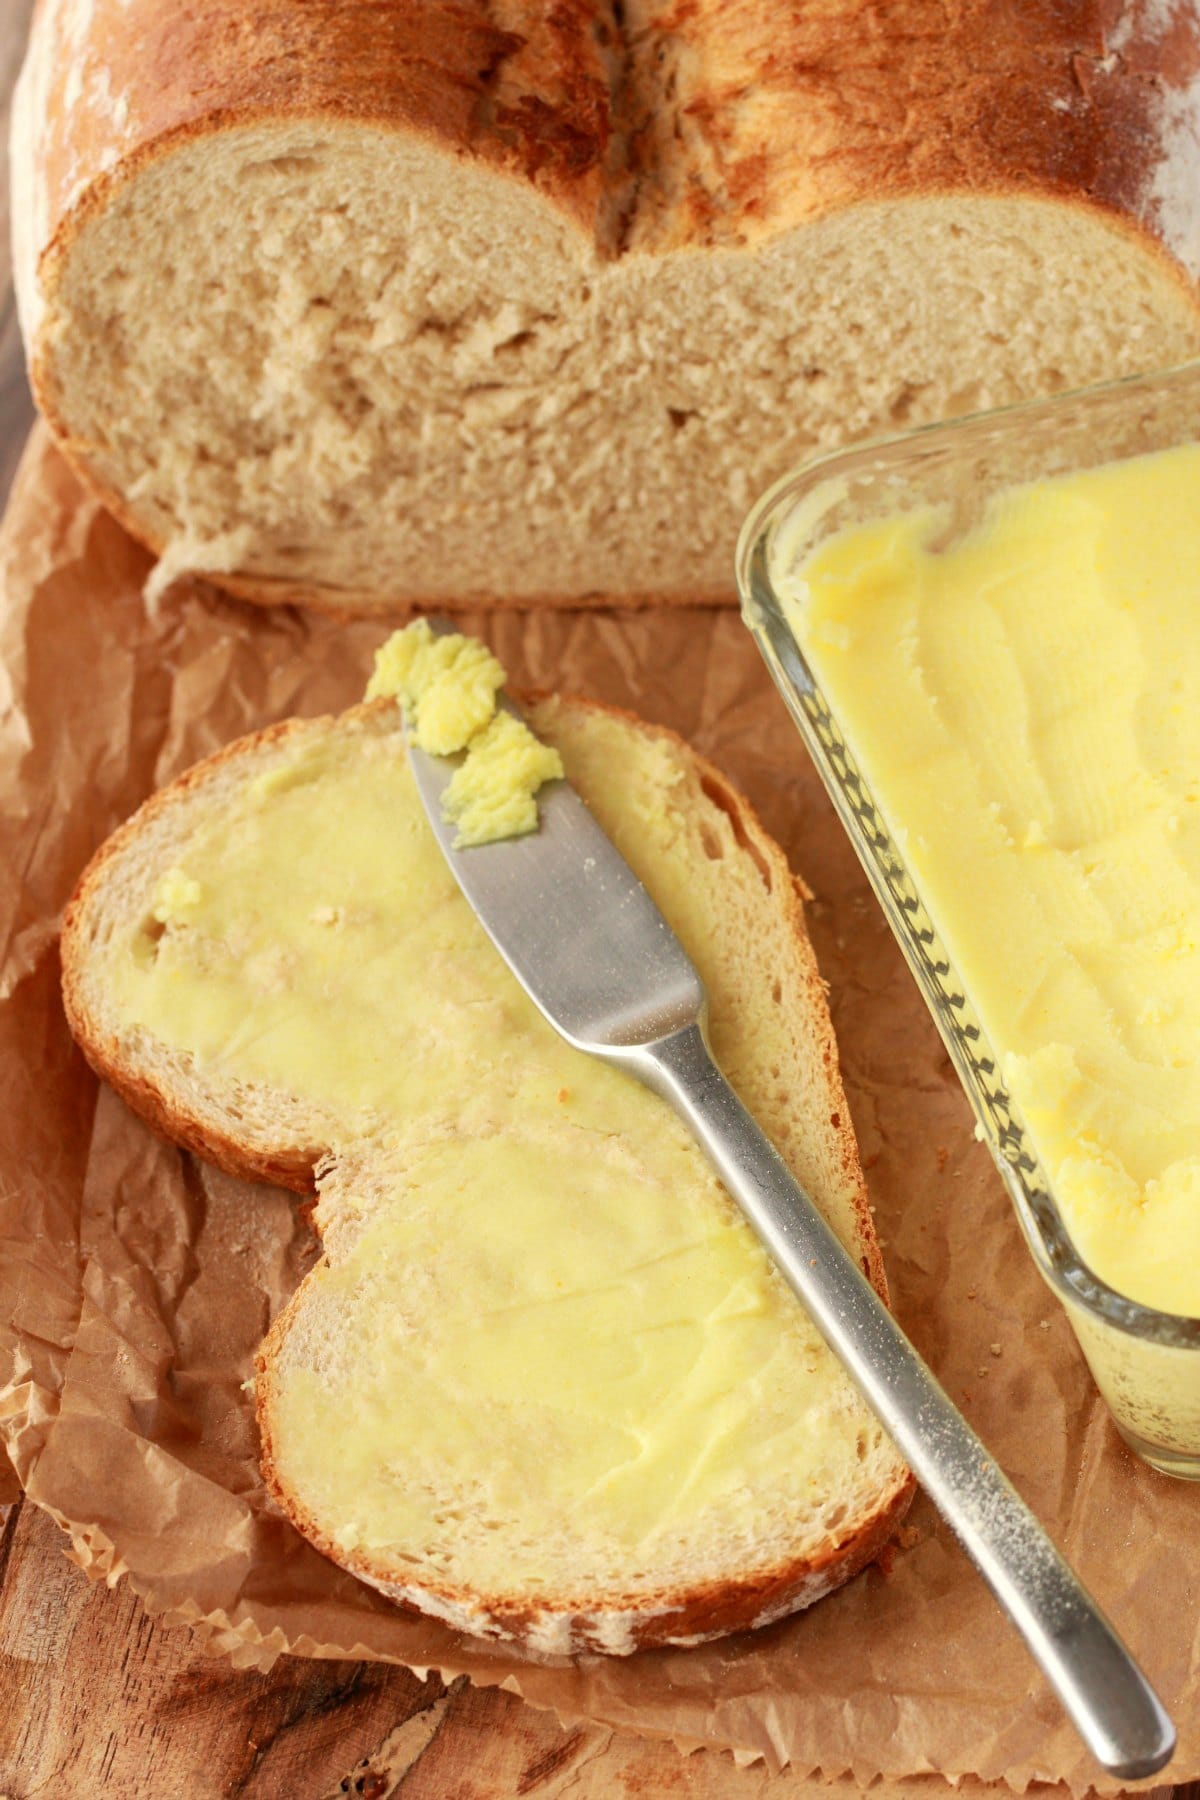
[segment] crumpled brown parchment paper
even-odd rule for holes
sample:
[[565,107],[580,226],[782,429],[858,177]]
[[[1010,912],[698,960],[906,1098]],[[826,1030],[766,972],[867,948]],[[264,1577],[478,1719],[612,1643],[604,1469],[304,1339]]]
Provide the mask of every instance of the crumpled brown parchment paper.
[[[172,594],[152,620],[140,599],[149,560],[82,491],[42,436],[33,439],[0,542],[0,1421],[23,1487],[70,1532],[75,1556],[92,1576],[127,1577],[152,1611],[186,1621],[238,1664],[264,1666],[278,1654],[387,1658],[511,1688],[541,1708],[858,1780],[931,1771],[1107,1788],[1011,1630],[922,1498],[893,1560],[791,1622],[698,1649],[552,1662],[523,1658],[400,1611],[328,1563],[274,1512],[260,1485],[251,1401],[242,1388],[258,1341],[314,1251],[293,1197],[234,1183],[157,1140],[91,1077],[69,1039],[59,1000],[56,934],[61,910],[90,852],[152,789],[236,735],[292,713],[334,711],[358,698],[382,627],[241,606],[198,586]],[[1153,1474],[1125,1452],[1094,1392],[1063,1316],[1036,1276],[933,1027],[748,636],[732,613],[683,610],[617,617],[552,613],[465,621],[492,642],[516,682],[583,692],[675,726],[741,784],[815,892],[809,924],[830,990],[849,1091],[900,1320],[1147,1666],[1181,1729],[1173,1779],[1200,1776],[1200,1545],[1195,1489]]]

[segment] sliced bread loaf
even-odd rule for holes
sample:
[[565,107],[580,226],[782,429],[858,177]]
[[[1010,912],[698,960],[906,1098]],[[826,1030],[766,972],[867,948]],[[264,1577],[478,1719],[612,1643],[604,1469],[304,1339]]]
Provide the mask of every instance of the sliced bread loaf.
[[[907,1472],[670,1110],[633,1080],[571,1050],[549,1029],[492,950],[441,859],[408,775],[397,707],[385,699],[336,718],[282,725],[231,745],[155,797],[98,852],[67,912],[63,934],[64,991],[70,1024],[94,1067],[160,1130],[235,1172],[317,1190],[324,1256],[273,1326],[259,1357],[258,1402],[266,1483],[290,1518],[329,1556],[391,1596],[465,1628],[549,1652],[684,1643],[779,1617],[824,1595],[878,1554],[911,1497]],[[530,717],[678,930],[709,986],[715,1047],[735,1084],[882,1293],[884,1282],[822,990],[787,863],[742,798],[673,735],[590,705],[546,699]]]
[[1199,27],[1192,8],[922,1],[804,7],[778,0],[374,0],[368,7],[321,0],[41,0],[19,99],[13,152],[17,280],[35,387],[63,449],[131,530],[164,557],[160,578],[197,568],[245,597],[377,610],[408,601],[583,604],[731,598],[734,537],[748,504],[798,458],[852,438],[1181,359],[1200,350]]

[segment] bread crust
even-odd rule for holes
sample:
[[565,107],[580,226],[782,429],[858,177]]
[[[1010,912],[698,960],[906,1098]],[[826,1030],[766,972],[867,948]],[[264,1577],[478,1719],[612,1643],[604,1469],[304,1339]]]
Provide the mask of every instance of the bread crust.
[[[1183,158],[1192,146],[1170,140],[1163,116],[1200,71],[1200,28],[1177,8],[1165,23],[1151,7],[1090,0],[1069,9],[964,0],[949,13],[939,0],[902,0],[884,23],[866,0],[845,0],[834,19],[821,9],[729,6],[727,0],[640,0],[626,9],[625,35],[607,0],[510,0],[503,7],[484,0],[366,0],[351,8],[336,0],[203,0],[183,13],[168,0],[38,0],[26,79],[41,69],[42,117],[26,119],[20,153],[37,171],[38,258],[52,251],[66,217],[103,203],[106,192],[174,144],[249,122],[345,120],[397,128],[534,185],[585,229],[595,229],[604,182],[622,182],[631,159],[645,188],[663,179],[666,150],[653,142],[654,117],[670,84],[709,158],[691,163],[688,198],[668,245],[747,241],[765,228],[777,233],[833,207],[905,194],[1034,192],[1105,210],[1148,237],[1174,266],[1187,249],[1152,180],[1165,160]],[[791,133],[772,139],[744,103],[750,91],[790,111]],[[609,154],[615,136],[629,140],[615,164]]]
[[199,762],[154,794],[96,850],[81,876],[64,911],[59,942],[64,1010],[73,1036],[90,1066],[157,1135],[186,1149],[237,1178],[277,1185],[306,1196],[314,1191],[314,1169],[327,1149],[322,1145],[303,1152],[263,1150],[218,1129],[203,1115],[182,1105],[131,1062],[117,1035],[106,1031],[89,1004],[85,992],[91,949],[89,915],[117,858],[149,826],[213,777],[214,772],[258,754],[264,747],[283,742],[303,729],[302,721],[286,720],[231,743]]
[[[276,1393],[275,1358],[304,1299],[303,1285],[274,1323],[258,1355],[256,1399],[265,1485],[283,1511],[324,1554],[400,1604],[431,1614],[475,1634],[514,1640],[527,1649],[568,1653],[588,1649],[622,1653],[656,1644],[693,1642],[768,1623],[820,1598],[864,1568],[887,1544],[910,1502],[916,1485],[905,1473],[866,1517],[848,1520],[814,1557],[783,1561],[679,1592],[565,1594],[535,1606],[510,1596],[480,1594],[452,1586],[387,1578],[360,1553],[336,1545],[277,1472],[271,1428],[271,1406]],[[243,1142],[167,1092],[130,1057],[127,1047],[99,1022],[86,994],[92,925],[115,860],[166,813],[234,765],[303,732],[332,728],[335,720],[286,721],[235,742],[197,764],[149,800],[93,855],[64,914],[62,934],[63,995],[69,1025],[88,1062],[156,1132],[236,1175],[311,1193],[315,1169],[329,1149],[317,1144],[301,1153]],[[798,956],[806,1019],[826,1085],[825,1104],[851,1202],[863,1271],[885,1302],[888,1287],[840,1075],[836,1045],[821,979],[803,921],[804,890],[747,800],[677,734],[618,709],[577,699],[525,695],[533,718],[551,736],[555,710],[613,717],[688,759],[707,798],[727,814],[737,840],[753,858],[780,914],[780,926]],[[378,701],[354,709],[340,719],[369,722],[391,712],[393,702]]]
[[[1026,197],[1101,217],[1200,320],[1200,203],[1193,172],[1200,132],[1200,24],[1181,11],[1095,0],[1062,9],[988,0],[903,0],[882,19],[868,0],[844,0],[838,11],[711,0],[633,0],[619,14],[611,0],[428,0],[418,8],[406,0],[267,0],[204,0],[182,12],[167,0],[39,0],[14,128],[16,275],[35,395],[67,459],[121,522],[157,556],[167,546],[93,470],[90,446],[73,439],[41,320],[82,228],[156,160],[236,127],[313,122],[390,130],[540,194],[600,257],[756,247],[829,212],[905,197]],[[239,598],[369,615],[425,603],[417,590],[385,596],[214,570],[207,578]],[[602,593],[472,596],[472,603],[501,606],[675,604],[685,594]],[[700,597],[706,605],[733,600],[733,580]]]
[[278,1317],[256,1358],[256,1402],[265,1485],[283,1512],[324,1555],[399,1605],[430,1615],[472,1635],[514,1641],[527,1650],[567,1655],[590,1651],[620,1655],[664,1645],[689,1646],[738,1631],[762,1628],[820,1600],[868,1567],[889,1543],[907,1511],[916,1488],[911,1477],[900,1483],[879,1509],[826,1543],[819,1555],[802,1561],[781,1561],[734,1578],[673,1591],[625,1593],[614,1591],[554,1595],[537,1606],[501,1595],[479,1593],[449,1584],[385,1580],[363,1555],[337,1544],[278,1475],[271,1432],[271,1410],[277,1392],[273,1358],[302,1302],[301,1289]]
[[38,0],[25,78],[45,95],[42,117],[25,123],[39,138],[32,148],[38,190],[34,207],[48,248],[65,216],[81,202],[102,205],[105,190],[172,146],[236,124],[280,120],[346,120],[395,127],[532,183],[585,229],[593,225],[612,128],[606,60],[613,28],[606,0],[560,0],[550,9],[528,0],[493,6],[486,0],[362,0],[350,7],[337,0],[206,0],[183,11],[167,0]]

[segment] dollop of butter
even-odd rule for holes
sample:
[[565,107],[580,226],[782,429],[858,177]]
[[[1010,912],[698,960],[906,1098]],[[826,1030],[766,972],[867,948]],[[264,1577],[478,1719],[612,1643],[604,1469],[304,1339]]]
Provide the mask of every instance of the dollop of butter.
[[396,697],[407,713],[413,741],[421,749],[432,755],[449,755],[465,749],[473,737],[487,726],[496,712],[496,696],[506,680],[504,668],[483,643],[460,634],[436,635],[426,620],[421,619],[393,633],[375,653],[374,671],[366,689],[366,698]]
[[538,817],[536,794],[546,781],[564,776],[560,753],[537,739],[524,723],[507,713],[497,713],[487,726],[472,739],[465,759],[452,778],[444,799],[445,815],[458,825],[458,844],[477,844],[529,833],[537,829]]
[[164,925],[175,921],[198,906],[203,896],[202,885],[178,866],[173,866],[164,872],[156,888],[152,909],[152,915],[155,921]]
[[538,825],[537,794],[543,784],[565,774],[558,751],[540,742],[522,721],[497,710],[497,696],[505,681],[505,669],[483,643],[460,634],[436,635],[424,619],[395,632],[376,652],[374,669],[365,698],[397,697],[408,715],[412,739],[419,749],[438,756],[466,752],[445,793],[444,816],[457,825],[456,848],[479,845],[531,833]]

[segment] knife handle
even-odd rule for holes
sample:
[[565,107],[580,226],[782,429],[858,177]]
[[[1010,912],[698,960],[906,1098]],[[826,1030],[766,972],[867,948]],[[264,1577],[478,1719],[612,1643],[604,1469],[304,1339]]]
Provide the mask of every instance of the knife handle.
[[695,1023],[650,1045],[626,1047],[613,1055],[671,1103],[699,1140],[777,1266],[1014,1623],[1095,1758],[1115,1775],[1130,1780],[1152,1775],[1168,1761],[1176,1745],[1173,1725],[1137,1664],[959,1411],[948,1398],[887,1309],[714,1063],[701,1026]]

